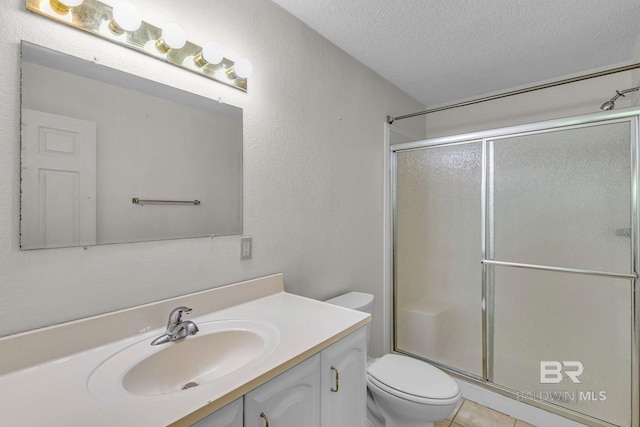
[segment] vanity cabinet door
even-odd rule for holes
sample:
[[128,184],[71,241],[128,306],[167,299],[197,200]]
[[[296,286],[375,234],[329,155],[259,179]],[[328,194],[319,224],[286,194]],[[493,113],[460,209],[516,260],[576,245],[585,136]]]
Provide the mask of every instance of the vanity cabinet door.
[[244,427],[320,427],[320,355],[316,354],[245,395],[244,400]]
[[191,427],[243,427],[243,399],[239,398],[223,407],[205,418],[191,425]]
[[366,427],[366,369],[367,345],[366,328],[363,327],[330,346],[321,352],[321,427]]

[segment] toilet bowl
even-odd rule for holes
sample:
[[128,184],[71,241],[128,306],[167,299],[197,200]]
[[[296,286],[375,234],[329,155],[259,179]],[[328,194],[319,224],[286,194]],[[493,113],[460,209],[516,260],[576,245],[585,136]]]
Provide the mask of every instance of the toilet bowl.
[[430,426],[435,421],[446,418],[455,408],[461,396],[457,383],[449,376],[442,371],[424,362],[405,356],[394,354],[387,354],[369,366],[367,372],[367,386],[385,423],[384,427],[421,427]]
[[[448,374],[425,362],[406,356],[395,354],[387,354],[378,359],[369,361],[367,368],[367,409],[369,425],[375,427],[433,427],[433,422],[446,418],[455,408],[461,396],[458,384]],[[356,292],[351,292],[325,301],[332,304],[373,314],[373,295]]]

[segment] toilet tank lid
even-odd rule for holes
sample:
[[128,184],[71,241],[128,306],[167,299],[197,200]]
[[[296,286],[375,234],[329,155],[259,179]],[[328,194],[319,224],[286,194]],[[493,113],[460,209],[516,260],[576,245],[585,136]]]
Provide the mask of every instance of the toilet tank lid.
[[375,295],[359,292],[350,292],[327,300],[325,302],[335,305],[356,310],[361,310],[368,305],[372,304]]
[[368,367],[368,374],[387,386],[406,394],[433,399],[451,399],[459,394],[459,387],[455,380],[439,369],[425,362],[406,356],[394,354],[387,354],[376,361]]

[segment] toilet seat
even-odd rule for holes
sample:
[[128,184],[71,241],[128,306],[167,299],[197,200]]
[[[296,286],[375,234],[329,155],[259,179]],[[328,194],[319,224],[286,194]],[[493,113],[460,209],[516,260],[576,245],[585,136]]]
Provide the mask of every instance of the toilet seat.
[[419,404],[433,406],[444,406],[449,405],[458,401],[460,397],[460,394],[447,399],[436,399],[418,396],[411,394],[405,393],[381,383],[371,376],[368,376],[368,386],[377,388],[388,394],[400,399]]
[[367,370],[369,383],[374,386],[390,394],[403,399],[418,403],[433,405],[447,405],[458,400],[460,396],[460,391],[457,383],[441,370],[429,364],[410,357],[394,354],[387,354],[370,365]]

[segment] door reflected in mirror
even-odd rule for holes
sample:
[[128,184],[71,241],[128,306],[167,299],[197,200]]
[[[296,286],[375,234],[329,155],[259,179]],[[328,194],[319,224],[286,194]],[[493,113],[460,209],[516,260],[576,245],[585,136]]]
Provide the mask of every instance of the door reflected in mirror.
[[21,142],[21,249],[34,249],[242,234],[242,109],[22,41]]

